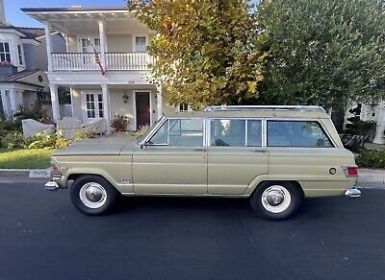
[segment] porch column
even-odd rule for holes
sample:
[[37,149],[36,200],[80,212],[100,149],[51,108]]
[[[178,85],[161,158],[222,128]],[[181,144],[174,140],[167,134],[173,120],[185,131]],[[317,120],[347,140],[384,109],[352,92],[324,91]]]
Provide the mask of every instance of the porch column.
[[10,108],[12,116],[16,111],[17,109],[17,96],[16,91],[17,90],[13,89],[9,91],[10,99]]
[[158,120],[162,117],[163,113],[163,106],[162,91],[162,87],[163,86],[159,85],[157,87],[157,94],[156,92],[157,100],[157,120]]
[[52,108],[52,113],[54,121],[57,122],[59,119],[60,121],[60,111],[58,93],[58,86],[55,84],[51,84],[49,85],[50,91],[51,100]]
[[107,84],[102,84],[103,105],[103,111],[104,118],[106,122],[106,126],[107,134],[109,134],[111,133],[110,122],[110,114],[109,101],[108,103],[109,98],[108,97],[109,93]]
[[52,71],[52,55],[51,57],[52,49],[51,31],[51,25],[49,22],[45,22],[45,30],[46,46],[48,65],[48,70],[49,72]]
[[106,68],[106,56],[105,54],[107,45],[106,44],[105,24],[103,20],[99,20],[98,22],[99,28],[100,49],[100,61],[103,67]]
[[6,118],[10,117],[10,115],[11,115],[9,111],[10,111],[10,105],[8,103],[9,98],[8,100],[9,91],[5,90],[1,90],[1,96],[3,108],[3,111]]
[[377,120],[375,137],[373,141],[373,143],[378,144],[385,144],[385,100],[381,101],[380,101],[377,108]]

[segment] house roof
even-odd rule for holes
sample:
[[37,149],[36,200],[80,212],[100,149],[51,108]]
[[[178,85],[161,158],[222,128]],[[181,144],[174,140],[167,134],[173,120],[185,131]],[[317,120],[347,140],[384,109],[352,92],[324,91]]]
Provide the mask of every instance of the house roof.
[[39,70],[33,70],[35,71],[27,70],[22,70],[24,71],[17,72],[13,74],[8,76],[6,75],[0,75],[0,83],[18,83],[36,86],[38,87],[42,87],[42,86],[37,84],[25,82],[23,79],[29,76],[37,73],[38,72],[42,72]]
[[31,38],[37,38],[42,36],[45,35],[45,31],[44,28],[40,28],[24,27],[17,27],[17,29]]
[[0,29],[8,29],[18,31],[22,35],[21,37],[25,39],[32,39],[38,41],[36,38],[41,36],[44,35],[44,31],[45,32],[43,28],[36,28],[22,27],[18,27],[2,22],[0,22]]
[[24,12],[74,12],[79,11],[77,12],[84,11],[128,11],[127,7],[121,7],[123,6],[117,7],[110,7],[112,6],[106,7],[87,7],[77,6],[73,6],[71,7],[55,7],[35,8],[22,8],[20,9]]
[[31,17],[44,24],[49,22],[53,29],[59,32],[73,36],[83,32],[90,33],[98,32],[98,27],[94,22],[101,20],[109,23],[105,27],[111,29],[106,31],[111,34],[115,34],[120,35],[128,32],[123,30],[122,25],[127,24],[133,30],[137,30],[139,34],[147,32],[148,28],[144,23],[140,22],[130,10],[126,6],[114,7],[91,7],[71,6],[73,7],[33,8],[22,8],[21,10]]

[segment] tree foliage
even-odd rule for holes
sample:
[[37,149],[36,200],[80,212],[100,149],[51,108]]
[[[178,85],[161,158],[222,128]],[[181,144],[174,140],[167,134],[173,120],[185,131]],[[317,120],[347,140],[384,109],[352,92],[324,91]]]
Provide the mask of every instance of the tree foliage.
[[167,101],[172,104],[185,103],[197,105],[218,104],[237,104],[248,98],[257,97],[257,84],[263,79],[260,71],[263,54],[257,46],[257,35],[256,22],[247,1],[243,0],[220,0],[216,1],[200,0],[154,0],[152,1],[129,1],[128,6],[142,22],[148,25],[155,35],[150,44],[149,51],[157,60],[152,67],[152,76],[155,81],[162,83]]
[[260,102],[283,104],[318,104],[326,106],[332,106],[348,99],[363,101],[384,96],[385,82],[385,12],[383,0],[330,0],[326,1],[314,0],[265,0],[260,3],[257,16],[260,31],[267,35],[267,40],[261,47],[270,50],[263,69],[263,93],[260,98]]

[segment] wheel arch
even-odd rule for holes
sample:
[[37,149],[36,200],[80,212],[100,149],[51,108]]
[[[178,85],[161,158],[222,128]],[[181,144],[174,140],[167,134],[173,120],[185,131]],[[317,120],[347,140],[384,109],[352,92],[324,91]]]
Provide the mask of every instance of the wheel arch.
[[257,181],[259,182],[255,184],[254,187],[249,187],[247,191],[248,196],[252,196],[255,191],[262,185],[268,183],[290,183],[294,184],[300,191],[302,195],[303,199],[305,197],[305,193],[299,181],[295,180],[286,180],[270,179],[267,179],[263,180]]
[[71,180],[75,181],[77,179],[81,177],[88,176],[96,176],[105,180],[112,186],[116,189],[118,190],[114,182],[109,176],[105,176],[105,174],[97,172],[84,172],[79,171],[79,172],[74,171],[74,172],[69,173],[67,177],[67,181],[71,181]]

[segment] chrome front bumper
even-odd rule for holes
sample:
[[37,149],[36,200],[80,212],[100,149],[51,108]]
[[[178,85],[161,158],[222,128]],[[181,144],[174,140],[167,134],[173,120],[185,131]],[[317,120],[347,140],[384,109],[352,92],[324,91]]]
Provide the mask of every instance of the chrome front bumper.
[[353,198],[359,198],[361,195],[361,191],[357,189],[354,187],[350,188],[345,191],[345,196],[347,196]]
[[60,187],[58,183],[51,180],[52,181],[47,182],[44,187],[45,187],[45,190],[50,191],[55,191],[59,189]]

